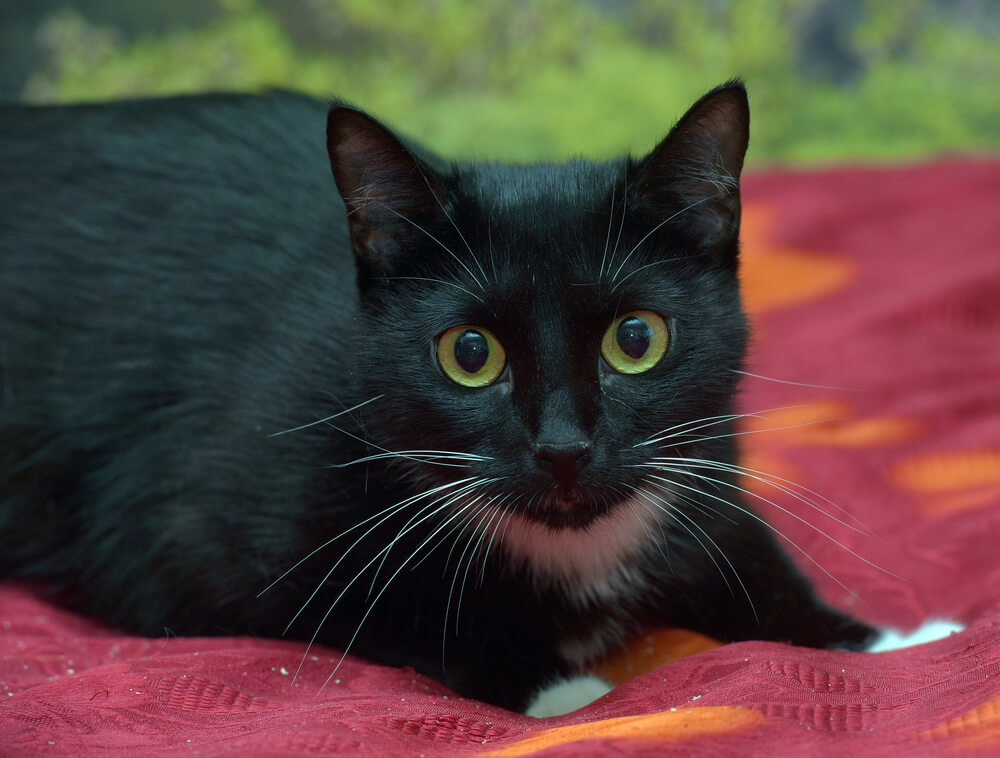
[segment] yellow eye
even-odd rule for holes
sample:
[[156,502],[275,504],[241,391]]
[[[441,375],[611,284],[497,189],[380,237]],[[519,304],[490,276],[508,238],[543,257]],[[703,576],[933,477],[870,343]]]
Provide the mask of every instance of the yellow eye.
[[448,329],[438,338],[437,351],[438,361],[447,376],[458,384],[468,387],[481,387],[491,384],[500,376],[506,364],[505,352],[499,340],[488,330],[477,326],[463,325]]
[[666,352],[669,342],[669,331],[663,317],[651,311],[634,311],[619,317],[609,326],[604,335],[601,348],[603,357],[616,372],[627,374],[636,374],[645,372],[654,367],[662,358]]

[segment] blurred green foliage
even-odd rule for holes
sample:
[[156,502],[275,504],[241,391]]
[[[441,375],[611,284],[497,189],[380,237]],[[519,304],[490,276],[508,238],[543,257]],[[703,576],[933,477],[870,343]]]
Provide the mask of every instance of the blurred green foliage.
[[353,101],[445,154],[517,160],[553,159],[575,154],[601,156],[648,149],[699,94],[737,74],[747,81],[753,107],[752,159],[759,163],[905,159],[948,151],[996,150],[1000,143],[1000,50],[995,29],[947,15],[942,3],[856,1],[854,16],[829,29],[820,25],[818,39],[834,45],[847,62],[833,75],[816,72],[802,23],[823,4],[818,0],[743,0],[665,3],[658,0],[635,0],[622,4],[555,0],[513,3],[508,0],[381,0],[301,0],[291,3],[256,0],[219,0],[209,21],[156,34],[123,35],[111,24],[92,21],[78,10],[65,9],[46,16],[37,33],[46,59],[27,81],[23,97],[36,101],[71,101],[223,89],[252,90],[278,85]]

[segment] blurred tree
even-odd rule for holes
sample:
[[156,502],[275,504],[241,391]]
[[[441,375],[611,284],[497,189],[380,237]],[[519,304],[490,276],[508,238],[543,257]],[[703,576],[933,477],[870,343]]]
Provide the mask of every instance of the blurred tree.
[[751,160],[899,159],[948,150],[996,149],[1000,144],[1000,102],[995,93],[1000,74],[1000,5],[990,0],[902,0],[890,4],[873,0],[621,0],[536,0],[519,4],[503,0],[200,0],[92,0],[85,2],[43,0],[6,9],[1,40],[9,39],[8,22],[24,43],[0,63],[0,82],[32,101],[61,101],[210,90],[283,86],[355,101],[447,153],[526,160],[584,153],[597,156],[650,147],[690,102],[708,88],[737,74],[746,78],[755,110]]

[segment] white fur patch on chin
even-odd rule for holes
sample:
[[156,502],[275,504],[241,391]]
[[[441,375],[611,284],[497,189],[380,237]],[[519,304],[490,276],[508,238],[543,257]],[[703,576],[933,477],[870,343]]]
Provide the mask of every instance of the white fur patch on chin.
[[546,686],[536,694],[531,704],[526,711],[526,715],[539,718],[563,715],[579,709],[611,691],[612,687],[607,681],[592,675],[582,675],[568,679],[561,679]]
[[564,528],[558,529],[527,519],[519,514],[512,515],[503,538],[504,549],[513,557],[523,561],[537,572],[552,578],[571,582],[575,585],[592,583],[609,577],[619,569],[627,557],[638,552],[648,542],[651,529],[658,528],[654,514],[637,502],[624,502],[606,516],[602,516],[586,527],[579,529]]
[[914,646],[940,639],[964,630],[965,626],[957,622],[937,619],[925,621],[922,625],[912,632],[905,633],[894,630],[884,630],[871,646],[867,647],[867,652],[881,652]]

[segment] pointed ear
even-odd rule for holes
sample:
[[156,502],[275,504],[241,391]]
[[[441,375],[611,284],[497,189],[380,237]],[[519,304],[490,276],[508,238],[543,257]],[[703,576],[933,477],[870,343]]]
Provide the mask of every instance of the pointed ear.
[[338,189],[346,207],[352,245],[359,262],[373,274],[383,274],[391,270],[406,250],[408,241],[435,223],[440,213],[445,191],[438,176],[386,128],[365,113],[345,105],[334,105],[327,116],[327,147],[332,170]]
[[749,110],[746,92],[741,82],[734,81],[709,92],[690,108],[662,142],[640,163],[636,185],[637,201],[664,219],[674,216],[672,229],[685,229],[693,244],[703,248],[726,248],[734,251],[739,228],[740,214],[739,178],[749,140]]

